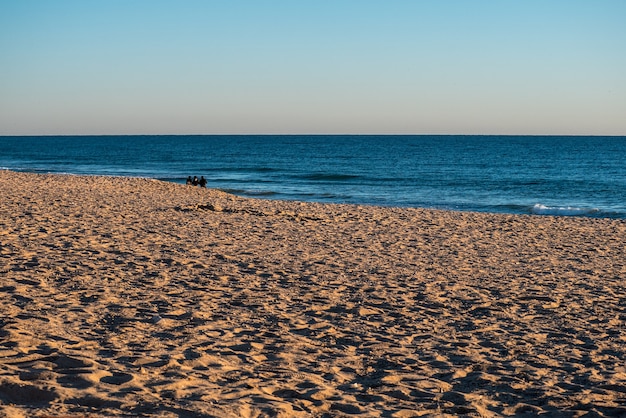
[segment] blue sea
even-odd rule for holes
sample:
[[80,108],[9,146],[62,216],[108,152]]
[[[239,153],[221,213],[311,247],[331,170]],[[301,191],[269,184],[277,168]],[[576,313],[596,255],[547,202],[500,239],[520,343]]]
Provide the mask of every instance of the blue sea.
[[254,135],[164,136],[68,136],[0,137],[0,168],[27,172],[146,177],[181,183],[189,176],[205,176],[210,186],[238,195],[258,198],[425,208],[499,213],[626,218],[626,137],[542,136],[460,136]]

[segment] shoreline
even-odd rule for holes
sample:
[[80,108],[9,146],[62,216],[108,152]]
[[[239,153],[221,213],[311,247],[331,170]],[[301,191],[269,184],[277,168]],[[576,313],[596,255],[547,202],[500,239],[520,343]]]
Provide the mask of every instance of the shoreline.
[[[521,216],[549,216],[575,218],[626,220],[626,216],[623,212],[589,206],[553,206],[540,203],[535,203],[531,205],[514,204],[495,206],[486,206],[480,210],[476,205],[474,209],[465,208],[466,209],[437,206],[421,206],[417,205],[392,203],[387,204],[371,202],[344,202],[328,200],[329,201],[290,198],[282,192],[274,191],[252,192],[241,189],[232,189],[207,187],[210,189],[226,193],[244,199],[256,199],[266,201],[293,202],[298,203],[309,203],[327,205],[349,205],[371,207],[384,209],[388,208],[397,209],[413,209],[431,211],[437,211]],[[48,176],[67,176],[90,177],[120,178],[152,180],[181,185],[185,185],[185,179],[182,177],[178,179],[143,176],[134,176],[111,174],[91,174],[24,171],[5,168],[0,167],[0,171]]]
[[252,199],[207,189],[143,178],[37,174],[0,170],[0,275],[0,409],[6,416],[188,416],[322,416],[345,415],[378,416],[555,414],[613,416],[626,413],[626,304],[623,281],[626,276],[626,221],[604,218],[535,216]]

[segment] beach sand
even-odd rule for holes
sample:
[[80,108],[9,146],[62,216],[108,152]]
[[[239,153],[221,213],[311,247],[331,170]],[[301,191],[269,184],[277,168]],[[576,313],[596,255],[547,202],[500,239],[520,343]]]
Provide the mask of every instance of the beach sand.
[[42,175],[0,171],[0,417],[76,417],[141,416],[172,417],[499,416],[548,414],[554,416],[626,416],[626,222],[622,220],[522,216],[245,199],[214,190],[144,179]]

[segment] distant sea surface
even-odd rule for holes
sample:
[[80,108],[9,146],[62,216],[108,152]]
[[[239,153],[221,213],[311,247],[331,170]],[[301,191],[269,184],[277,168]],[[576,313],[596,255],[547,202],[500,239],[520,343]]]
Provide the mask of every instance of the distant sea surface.
[[293,135],[181,136],[76,136],[0,137],[0,168],[26,172],[145,177],[180,183],[184,183],[187,176],[205,176],[209,186],[238,195],[258,198],[425,208],[499,213],[626,218],[626,137],[502,136],[393,136]]

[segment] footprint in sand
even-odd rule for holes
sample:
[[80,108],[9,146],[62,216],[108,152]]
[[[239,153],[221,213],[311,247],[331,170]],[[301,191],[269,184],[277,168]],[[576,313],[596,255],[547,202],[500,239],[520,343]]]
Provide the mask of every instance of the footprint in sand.
[[65,355],[59,355],[57,356],[51,356],[48,360],[56,365],[52,370],[60,375],[57,379],[57,382],[64,387],[78,389],[85,389],[91,387],[94,383],[90,377],[95,371],[93,362]]
[[58,394],[54,388],[45,388],[27,384],[25,384],[5,381],[0,383],[0,401],[13,404],[28,405],[40,405],[49,403],[58,398]]
[[133,379],[133,375],[125,373],[119,372],[115,372],[110,376],[105,376],[100,379],[101,382],[110,384],[115,385],[121,385],[130,381]]

